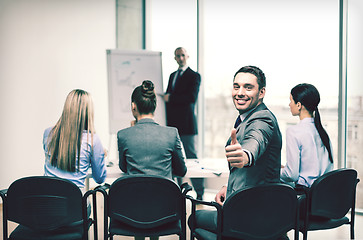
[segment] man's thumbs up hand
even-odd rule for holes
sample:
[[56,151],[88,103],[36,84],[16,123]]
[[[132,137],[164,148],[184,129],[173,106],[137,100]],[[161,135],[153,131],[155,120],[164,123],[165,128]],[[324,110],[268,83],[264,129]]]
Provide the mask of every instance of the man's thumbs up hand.
[[231,167],[242,168],[249,163],[249,159],[247,153],[243,150],[241,146],[237,140],[236,129],[232,129],[231,134],[231,140],[230,145],[229,145],[225,148],[227,160],[230,164]]
[[238,143],[237,141],[237,137],[236,134],[237,130],[236,129],[232,129],[231,136],[231,145],[234,145]]

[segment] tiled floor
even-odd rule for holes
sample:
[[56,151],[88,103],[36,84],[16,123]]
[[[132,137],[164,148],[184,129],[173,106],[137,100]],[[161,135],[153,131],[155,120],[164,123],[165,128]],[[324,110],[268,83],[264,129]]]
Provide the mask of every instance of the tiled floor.
[[[349,226],[343,226],[335,229],[309,232],[308,237],[309,240],[345,240],[350,239]],[[363,240],[363,214],[356,214],[355,234],[357,240]],[[102,217],[103,211],[103,205],[99,203],[98,207],[99,225],[98,227],[99,231],[99,239],[103,240],[103,215]],[[204,197],[206,201],[213,200],[215,193],[213,192],[206,192]],[[176,236],[167,236],[163,237],[160,237],[160,240],[176,240],[179,238]],[[114,239],[117,240],[131,240],[135,238],[129,237],[115,236]],[[1,220],[0,233],[2,238],[2,212],[0,211]],[[290,239],[293,239],[293,234],[292,230],[288,235]],[[12,224],[9,227],[10,232],[16,225]],[[187,210],[190,211],[190,204],[191,203],[187,202]],[[93,239],[92,235],[93,231],[91,228],[90,233],[90,239]],[[187,234],[187,239],[190,240],[189,234],[189,230]],[[299,239],[302,239],[302,235],[300,232]],[[97,202],[102,203],[102,200]],[[101,196],[98,197],[101,198]]]

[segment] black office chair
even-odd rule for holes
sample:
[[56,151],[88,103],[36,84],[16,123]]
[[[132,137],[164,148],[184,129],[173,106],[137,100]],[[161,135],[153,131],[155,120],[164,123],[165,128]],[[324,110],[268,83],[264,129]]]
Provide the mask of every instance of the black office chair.
[[[359,179],[357,179],[357,172],[352,169],[339,169],[327,173],[317,179],[306,193],[306,207],[304,221],[301,221],[300,230],[303,234],[303,239],[306,240],[308,231],[320,230],[336,228],[345,224],[350,224],[350,233],[351,239],[354,239],[354,224],[355,210],[356,188]],[[350,220],[346,215],[351,210]]]
[[[187,198],[191,200],[192,204],[192,212],[190,221],[191,225],[191,239],[207,240],[218,239],[216,240],[227,239],[231,239],[235,240],[239,239],[248,240],[272,240],[277,239],[284,235],[289,231],[295,229],[295,239],[298,239],[298,205],[296,191],[291,187],[284,184],[277,183],[271,184],[261,185],[244,189],[231,194],[226,200],[222,207],[215,202],[208,202],[197,200],[188,195]],[[195,224],[195,217],[196,205],[197,203],[215,207],[217,210],[217,228],[215,233],[199,228]]]
[[[88,239],[88,231],[91,225],[94,224],[94,239],[97,239],[97,221],[89,218],[87,212],[87,199],[91,194],[95,205],[95,195],[93,190],[87,191],[83,197],[79,188],[73,183],[67,180],[53,177],[41,176],[33,176],[19,179],[13,182],[6,191],[1,191],[0,194],[4,204],[3,211],[3,239],[25,240],[65,240]],[[20,224],[8,236],[8,220]],[[94,204],[93,212],[96,217],[96,207]]]
[[[113,239],[113,235],[149,237],[152,236],[179,235],[179,239],[186,240],[186,216],[185,197],[186,193],[192,189],[189,185],[184,184],[180,187],[173,181],[163,177],[147,175],[131,175],[121,177],[114,182],[109,188],[108,195],[104,188],[96,188],[95,191],[101,191],[105,198],[104,239]],[[108,226],[108,216],[111,220]]]

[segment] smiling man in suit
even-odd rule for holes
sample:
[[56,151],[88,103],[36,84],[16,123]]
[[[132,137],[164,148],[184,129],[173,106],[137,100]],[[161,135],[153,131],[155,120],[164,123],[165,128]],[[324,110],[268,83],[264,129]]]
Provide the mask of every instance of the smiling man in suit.
[[281,152],[282,142],[281,135],[276,117],[274,115],[263,102],[265,94],[266,81],[264,73],[258,67],[252,66],[245,66],[238,70],[234,77],[232,92],[232,99],[235,107],[239,113],[233,130],[230,137],[227,142],[225,151],[230,170],[230,174],[228,182],[228,186],[224,186],[216,196],[215,201],[222,205],[224,199],[234,192],[241,189],[267,183],[278,183],[280,175],[279,170],[281,163]]
[[[252,66],[246,66],[239,69],[234,76],[232,92],[232,99],[235,107],[239,113],[230,137],[227,142],[225,149],[225,153],[230,170],[230,174],[228,180],[228,185],[222,187],[215,197],[215,201],[221,205],[234,192],[245,188],[268,183],[278,183],[280,177],[281,155],[282,140],[277,120],[274,115],[263,102],[266,90],[266,81],[264,73],[258,67]],[[193,216],[189,220],[189,226],[195,226],[213,233],[216,233],[217,211],[200,210],[195,212],[196,218],[196,222],[192,222]],[[282,236],[283,240],[288,237]]]
[[[177,71],[173,72],[170,76],[168,86],[164,98],[166,105],[166,109],[167,125],[177,128],[182,141],[186,156],[186,158],[193,159],[197,159],[196,142],[196,138],[198,133],[197,122],[195,111],[195,106],[198,96],[201,79],[200,74],[192,70],[187,64],[189,56],[185,48],[179,46],[174,52],[175,57],[174,58],[179,66]],[[193,178],[191,181],[195,191],[196,191],[198,199],[202,199],[204,192],[204,178]],[[181,182],[179,178],[178,180],[179,184]]]

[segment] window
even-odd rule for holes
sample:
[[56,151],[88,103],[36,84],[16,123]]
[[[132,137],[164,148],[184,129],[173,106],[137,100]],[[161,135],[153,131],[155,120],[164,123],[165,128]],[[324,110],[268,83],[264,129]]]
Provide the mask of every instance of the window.
[[[354,141],[352,142],[359,140],[358,133],[358,123],[356,124],[349,124],[348,127],[347,137],[348,141]],[[352,116],[354,114],[355,116],[355,112],[352,112]]]
[[[292,87],[299,83],[310,83],[316,86],[321,96],[319,107],[323,124],[329,135],[332,142],[335,167],[339,167],[337,162],[346,160],[346,166],[356,169],[358,173],[363,173],[363,95],[362,88],[363,69],[360,65],[363,61],[363,29],[360,25],[363,21],[363,2],[359,0],[348,0],[348,24],[347,109],[347,140],[346,159],[338,159],[338,105],[339,83],[339,1],[292,0],[245,0],[205,1],[189,0],[177,5],[175,1],[149,0],[150,6],[150,26],[147,26],[149,39],[147,49],[163,52],[164,89],[170,73],[176,70],[177,66],[173,59],[173,52],[176,47],[184,46],[190,54],[189,65],[195,70],[199,70],[202,76],[202,95],[198,98],[201,103],[198,115],[202,115],[199,134],[202,140],[199,150],[204,158],[224,158],[224,147],[238,113],[234,108],[231,97],[233,75],[241,67],[247,65],[256,65],[265,72],[267,80],[265,103],[278,119],[284,142],[286,129],[290,124],[296,124],[299,120],[291,115],[289,108],[289,94]],[[363,185],[358,183],[357,196],[357,209],[363,209]],[[285,147],[283,144],[282,163],[286,162],[285,155]],[[197,3],[200,10],[198,15]]]
[[185,0],[182,4],[178,4],[174,1],[156,0],[151,0],[146,2],[149,14],[147,17],[147,32],[149,37],[147,41],[147,49],[155,51],[161,51],[162,53],[163,74],[164,90],[166,90],[170,74],[177,70],[178,66],[174,58],[174,50],[178,47],[183,47],[187,50],[190,57],[187,64],[194,70],[197,71],[197,6],[195,0]]
[[[348,112],[347,121],[348,127],[347,138],[347,142],[346,163],[347,167],[355,168],[358,172],[358,177],[362,180],[363,166],[363,120],[363,85],[362,81],[363,75],[363,70],[361,66],[363,59],[363,48],[362,44],[363,38],[363,31],[362,27],[363,17],[363,2],[360,0],[348,0],[348,30],[347,34],[348,44],[348,50],[347,54],[348,58],[347,63],[347,104]],[[362,210],[363,208],[363,184],[357,184],[357,191],[356,208]]]
[[[201,69],[203,89],[203,105],[198,114],[204,113],[200,131],[203,140],[199,152],[203,152],[203,157],[212,158],[224,158],[224,146],[228,138],[237,114],[230,97],[234,72],[244,65],[255,65],[259,67],[265,72],[267,79],[267,88],[265,103],[277,116],[284,139],[287,125],[299,121],[291,115],[289,109],[289,93],[292,87],[299,83],[305,82],[314,84],[320,92],[321,96],[320,110],[323,123],[330,136],[333,145],[334,155],[337,156],[337,134],[338,120],[337,115],[339,76],[338,68],[339,24],[339,1],[329,1],[302,0],[298,1],[280,0],[273,1],[265,0],[250,1],[246,0],[235,1],[227,0],[221,4],[217,1],[202,1],[200,19],[201,25],[199,31],[202,32],[199,44],[200,48],[199,66],[197,66],[198,27],[197,0],[184,1],[180,6],[173,1],[151,0],[147,2],[148,14],[147,19],[147,28],[148,34],[147,49],[163,52],[163,67],[164,89],[166,87],[170,73],[177,69],[173,54],[174,49],[179,46],[183,46],[188,50],[190,57],[188,64],[195,70]],[[283,163],[284,159],[284,145],[283,147]]]
[[[265,103],[273,112],[278,119],[284,142],[286,129],[289,124],[295,124],[299,119],[291,116],[289,108],[289,94],[292,87],[299,83],[307,82],[316,86],[321,94],[321,102],[319,106],[323,124],[328,132],[332,142],[335,156],[337,152],[337,116],[339,77],[338,67],[339,21],[339,1],[315,1],[259,0],[255,1],[243,0],[237,1],[227,0],[222,3],[215,1],[204,1],[202,18],[204,32],[202,45],[204,49],[200,62],[202,66],[205,83],[204,87],[205,91],[204,157],[224,158],[224,146],[238,114],[233,105],[231,97],[232,82],[234,73],[241,67],[247,65],[255,65],[261,68],[265,73],[267,81]],[[282,161],[285,162],[285,146],[283,146]]]

